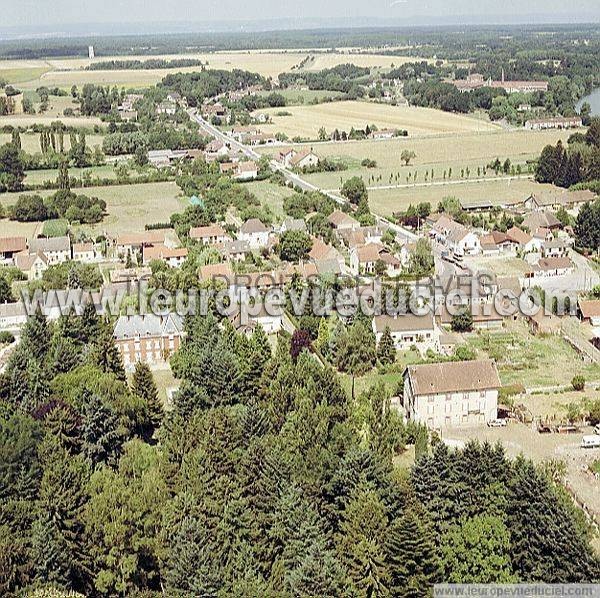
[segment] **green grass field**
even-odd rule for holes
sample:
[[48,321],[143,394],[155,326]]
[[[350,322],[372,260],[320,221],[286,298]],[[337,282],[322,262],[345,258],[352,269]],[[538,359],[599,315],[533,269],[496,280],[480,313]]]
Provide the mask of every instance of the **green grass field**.
[[0,79],[7,81],[10,84],[19,84],[38,79],[43,76],[43,74],[49,71],[51,67],[25,67],[23,68],[16,68],[4,69],[0,68]]
[[68,230],[69,222],[65,219],[54,219],[43,222],[42,235],[49,237],[54,237],[63,236],[67,234]]
[[254,182],[246,183],[245,186],[249,191],[256,195],[263,205],[270,208],[273,213],[276,217],[282,219],[285,215],[283,209],[283,200],[294,193],[292,189],[275,184],[268,181],[256,181]]
[[[70,177],[81,178],[85,172],[89,172],[91,176],[97,176],[103,178],[113,179],[116,178],[116,174],[113,165],[106,165],[102,166],[85,168],[79,168],[71,167],[69,170]],[[56,181],[58,173],[56,169],[43,169],[41,170],[27,171],[25,183],[29,185],[40,185],[47,181]]]
[[470,116],[464,116],[427,108],[388,105],[364,101],[343,101],[326,103],[315,105],[291,106],[286,109],[293,115],[282,117],[276,115],[280,108],[271,108],[260,112],[270,114],[273,124],[262,125],[261,129],[270,133],[283,132],[290,138],[299,137],[316,140],[322,126],[329,135],[335,129],[350,131],[351,127],[360,128],[373,124],[380,128],[406,129],[411,137],[435,135],[445,133],[483,132],[499,130],[499,125]]
[[[102,187],[91,187],[81,191],[87,195],[104,199],[107,203],[107,215],[103,221],[96,225],[85,225],[80,227],[94,236],[105,233],[114,234],[125,232],[143,231],[145,224],[160,223],[168,221],[171,214],[184,209],[187,204],[187,200],[180,196],[180,190],[174,182],[157,183]],[[3,219],[0,223],[0,230],[6,235],[26,234],[17,230],[27,230],[29,235],[38,228],[38,223],[27,223],[21,226],[17,223]],[[0,195],[0,202],[3,206],[14,204],[21,193],[6,193]],[[53,191],[42,191],[38,193],[44,197],[53,193]],[[14,225],[15,232],[9,232]]]

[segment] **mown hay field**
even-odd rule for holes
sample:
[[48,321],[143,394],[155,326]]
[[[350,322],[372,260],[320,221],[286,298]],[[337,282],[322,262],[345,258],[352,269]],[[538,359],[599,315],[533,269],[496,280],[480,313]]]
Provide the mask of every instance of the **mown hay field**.
[[513,200],[524,199],[532,193],[553,189],[552,185],[542,185],[530,179],[516,179],[495,181],[483,180],[475,182],[465,182],[438,184],[392,189],[369,189],[369,203],[372,211],[377,214],[388,216],[395,212],[405,210],[410,204],[414,205],[423,202],[428,202],[435,207],[444,197],[453,197],[468,202],[474,202],[482,200],[489,201],[497,205]]
[[380,129],[386,128],[407,130],[410,136],[424,136],[448,133],[481,132],[499,130],[498,125],[477,118],[449,113],[427,108],[389,105],[363,101],[342,101],[315,105],[286,107],[291,116],[276,116],[282,108],[270,108],[259,112],[270,114],[273,123],[261,126],[262,131],[275,133],[280,132],[285,133],[290,139],[297,137],[317,139],[322,126],[329,135],[336,129],[348,132],[353,128],[364,129],[366,125],[374,125]]

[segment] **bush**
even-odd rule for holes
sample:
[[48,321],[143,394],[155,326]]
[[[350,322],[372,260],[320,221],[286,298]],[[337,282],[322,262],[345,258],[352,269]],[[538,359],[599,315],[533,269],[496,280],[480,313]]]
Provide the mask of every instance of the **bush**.
[[10,344],[15,341],[15,337],[14,336],[11,332],[7,331],[0,331],[0,344]]
[[574,390],[579,391],[580,391],[584,390],[585,386],[585,379],[584,377],[580,375],[575,375],[577,376],[574,376],[571,383]]

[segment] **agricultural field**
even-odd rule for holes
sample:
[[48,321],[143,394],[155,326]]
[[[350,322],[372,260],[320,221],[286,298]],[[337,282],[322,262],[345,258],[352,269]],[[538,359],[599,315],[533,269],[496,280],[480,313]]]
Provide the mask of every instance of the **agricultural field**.
[[[526,388],[564,386],[568,386],[575,375],[583,375],[587,381],[600,381],[600,364],[585,364],[573,348],[561,337],[540,337],[531,335],[525,320],[508,323],[501,331],[480,332],[469,336],[466,343],[477,352],[478,357],[483,358],[489,357],[496,360],[502,385],[521,384]],[[556,368],[557,363],[561,364],[561,368]]]
[[[361,66],[387,68],[417,59],[398,56],[388,56],[372,54],[351,54],[342,52],[317,54],[313,51],[291,50],[289,51],[249,51],[147,56],[106,56],[96,57],[95,62],[121,59],[144,60],[151,58],[178,59],[182,58],[202,60],[209,68],[230,70],[237,68],[259,73],[264,76],[276,79],[280,73],[289,71],[305,60],[310,55],[315,57],[309,62],[307,70],[318,70],[349,62]],[[5,73],[12,78],[11,82],[18,83],[22,89],[32,90],[43,85],[68,89],[74,84],[79,86],[88,83],[115,85],[129,88],[150,86],[155,84],[170,72],[190,72],[198,70],[198,66],[170,69],[89,71],[83,70],[92,62],[86,57],[79,58],[51,58],[47,60],[0,61],[0,77]]]
[[20,127],[30,127],[37,124],[49,126],[58,120],[62,121],[66,126],[70,126],[91,129],[96,126],[100,127],[104,125],[99,117],[94,117],[76,116],[66,117],[61,115],[60,117],[44,114],[27,115],[24,114],[20,115],[0,116],[0,128],[5,126]]
[[346,101],[307,106],[289,107],[290,116],[276,116],[281,108],[270,108],[259,112],[271,115],[272,123],[260,126],[263,131],[273,133],[282,132],[290,138],[298,137],[317,140],[321,126],[329,134],[336,129],[348,131],[352,128],[363,128],[372,124],[380,128],[407,129],[411,137],[435,135],[447,133],[481,132],[499,130],[499,126],[490,122],[472,117],[446,113],[433,109],[416,107],[398,106],[362,101]]
[[[486,133],[465,133],[453,135],[448,134],[425,138],[397,138],[386,140],[368,140],[360,141],[316,143],[300,145],[298,149],[312,149],[318,156],[344,162],[349,169],[342,172],[329,172],[306,175],[307,180],[326,189],[334,189],[340,187],[340,179],[345,180],[353,176],[362,176],[368,186],[379,186],[393,184],[406,184],[413,181],[414,174],[417,173],[417,183],[424,183],[426,171],[430,176],[433,169],[435,182],[443,182],[443,172],[452,168],[452,181],[459,181],[461,169],[470,169],[469,178],[473,179],[483,175],[483,168],[498,157],[502,162],[508,157],[515,166],[519,164],[526,173],[526,161],[537,158],[545,145],[554,144],[561,138],[565,144],[570,133],[563,131],[552,131],[499,130]],[[402,150],[413,151],[416,155],[407,167],[399,160]],[[361,161],[366,158],[376,161],[376,168],[368,169],[361,166]],[[277,150],[273,148],[261,148],[259,152],[273,155]],[[491,179],[496,174],[489,169],[486,176]],[[447,113],[434,111],[443,119]]]
[[[0,219],[0,237],[22,236],[28,238],[34,237],[42,232],[42,223],[36,222],[18,222],[5,219]],[[7,203],[13,203],[16,198],[9,202]]]
[[[91,187],[73,191],[106,200],[107,206],[107,215],[103,221],[96,225],[86,225],[82,228],[91,235],[110,234],[143,230],[145,224],[167,222],[172,214],[185,208],[188,201],[180,195],[180,190],[174,182],[161,182],[144,184],[101,187]],[[21,224],[6,220],[0,220],[0,234],[5,230],[7,235],[24,234],[13,230]],[[5,206],[14,204],[21,193],[6,193],[0,195],[0,203]],[[34,231],[39,223],[25,223],[28,230]],[[45,197],[51,194],[55,191],[40,191],[39,195]]]
[[420,186],[384,189],[369,189],[369,205],[374,213],[385,216],[404,210],[411,204],[417,204],[423,202],[429,202],[433,207],[446,197],[452,197],[469,202],[475,202],[481,200],[491,201],[499,205],[511,200],[525,199],[531,193],[554,189],[552,185],[540,184],[531,179],[525,178],[518,179],[492,180],[481,180],[469,182],[461,182],[441,184],[437,183],[426,186]]

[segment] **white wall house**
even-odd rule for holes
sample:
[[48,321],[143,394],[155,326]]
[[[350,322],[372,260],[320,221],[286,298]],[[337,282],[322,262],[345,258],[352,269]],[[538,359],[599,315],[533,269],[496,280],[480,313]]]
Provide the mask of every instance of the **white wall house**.
[[429,312],[425,315],[420,316],[409,313],[396,316],[380,315],[373,318],[372,326],[378,345],[387,327],[389,328],[396,350],[408,350],[414,346],[423,354],[430,350],[440,352],[440,332],[435,324],[433,314]]
[[403,407],[407,418],[426,425],[431,429],[439,429],[450,426],[463,426],[482,425],[497,418],[498,390],[501,385],[495,363],[490,359],[480,361],[449,362],[408,366],[404,373]]
[[254,218],[246,221],[239,230],[238,236],[238,240],[245,241],[249,244],[250,247],[256,249],[265,247],[269,244],[270,230],[258,219]]

